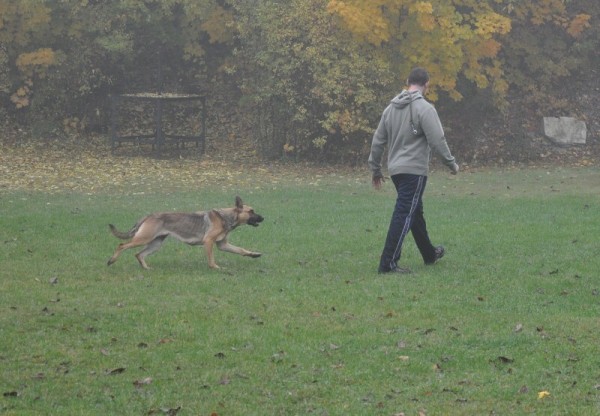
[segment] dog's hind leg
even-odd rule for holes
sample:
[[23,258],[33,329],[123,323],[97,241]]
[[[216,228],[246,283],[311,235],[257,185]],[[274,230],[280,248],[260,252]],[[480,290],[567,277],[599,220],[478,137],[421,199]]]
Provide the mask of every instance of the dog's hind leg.
[[[108,266],[112,265],[115,262],[122,252],[128,249],[141,246],[146,246],[152,244],[155,239],[151,239],[154,237],[150,237],[138,236],[136,235],[131,241],[124,243],[119,244],[113,255],[108,262]],[[141,263],[143,268],[144,266],[141,261],[140,265]],[[152,251],[156,251],[157,248]]]
[[167,235],[163,235],[158,237],[149,243],[143,250],[136,254],[136,257],[142,268],[149,269],[149,268],[145,261],[145,257],[157,251],[161,248],[162,244],[167,237]]
[[113,255],[108,261],[107,265],[109,266],[116,262],[116,261],[122,252],[127,249],[131,247],[130,243],[123,243],[119,244]]

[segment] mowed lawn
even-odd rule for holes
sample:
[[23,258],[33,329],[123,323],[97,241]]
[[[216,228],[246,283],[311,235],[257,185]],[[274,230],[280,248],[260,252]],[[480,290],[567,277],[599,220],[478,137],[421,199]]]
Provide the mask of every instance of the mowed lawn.
[[[411,237],[406,242],[401,264],[415,271],[411,276],[378,275],[376,269],[395,197],[390,180],[381,192],[373,191],[365,172],[313,175],[308,179],[257,180],[250,185],[221,184],[184,191],[167,186],[149,193],[137,186],[93,193],[13,191],[0,193],[0,415],[518,415],[600,415],[600,170],[592,168],[555,169],[469,171],[454,177],[440,171],[432,173],[425,196],[425,212],[432,240],[447,247],[446,257],[435,266],[423,266]],[[125,231],[142,216],[153,211],[187,211],[232,206],[237,194],[266,218],[259,227],[240,227],[231,234],[232,243],[264,254],[257,260],[217,251],[215,255],[221,270],[209,270],[203,249],[167,240],[162,250],[146,259],[152,270],[141,270],[131,249],[112,266],[105,265],[119,241],[108,232],[108,222]]]

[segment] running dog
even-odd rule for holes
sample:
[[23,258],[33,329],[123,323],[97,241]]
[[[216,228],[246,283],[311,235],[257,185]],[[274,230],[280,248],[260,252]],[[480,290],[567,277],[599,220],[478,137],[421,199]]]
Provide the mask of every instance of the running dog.
[[113,224],[109,224],[112,234],[121,239],[132,239],[128,242],[121,243],[108,262],[109,266],[114,263],[123,251],[133,247],[144,246],[144,249],[135,255],[142,268],[149,269],[145,261],[145,257],[159,250],[165,239],[170,236],[190,245],[204,245],[210,268],[220,268],[215,262],[213,251],[213,247],[215,243],[220,250],[254,258],[260,257],[261,253],[251,251],[229,244],[227,240],[229,233],[240,225],[246,224],[257,227],[265,218],[255,212],[252,208],[243,204],[242,199],[238,196],[235,201],[235,207],[209,210],[192,213],[172,213],[164,212],[151,214],[141,219],[127,232],[120,232]]

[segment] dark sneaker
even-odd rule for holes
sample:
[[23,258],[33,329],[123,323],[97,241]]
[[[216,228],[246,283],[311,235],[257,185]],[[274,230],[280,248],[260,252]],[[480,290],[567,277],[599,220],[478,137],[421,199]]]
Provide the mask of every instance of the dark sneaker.
[[395,267],[396,268],[386,271],[384,271],[380,270],[379,273],[382,274],[393,274],[391,273],[400,274],[412,274],[412,272],[411,270],[407,268]]
[[435,248],[435,257],[433,261],[431,262],[425,263],[428,265],[432,265],[438,262],[445,254],[445,250],[443,246],[439,246]]

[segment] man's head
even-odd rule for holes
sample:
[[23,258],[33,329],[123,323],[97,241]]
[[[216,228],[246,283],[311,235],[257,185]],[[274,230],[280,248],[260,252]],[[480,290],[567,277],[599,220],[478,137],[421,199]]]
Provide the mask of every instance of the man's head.
[[413,85],[421,87],[425,87],[429,81],[429,74],[425,69],[420,67],[415,67],[410,73],[407,82],[409,86]]

